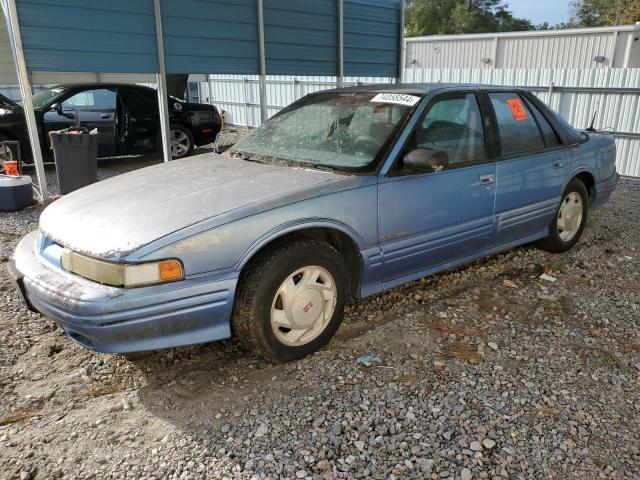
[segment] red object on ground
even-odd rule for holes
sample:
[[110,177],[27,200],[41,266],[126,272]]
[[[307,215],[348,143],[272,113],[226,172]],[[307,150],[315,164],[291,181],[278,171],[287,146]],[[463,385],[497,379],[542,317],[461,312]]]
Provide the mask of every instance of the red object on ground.
[[6,175],[11,176],[20,176],[20,174],[18,168],[18,162],[16,161],[5,161],[5,169]]

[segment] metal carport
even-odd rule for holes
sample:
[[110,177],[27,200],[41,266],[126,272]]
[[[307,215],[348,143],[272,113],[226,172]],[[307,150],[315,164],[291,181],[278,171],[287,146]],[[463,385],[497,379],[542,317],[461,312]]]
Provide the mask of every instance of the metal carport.
[[368,76],[399,77],[402,45],[403,1],[399,0],[112,0],[105,2],[93,0],[2,0],[10,43],[20,86],[39,186],[44,200],[48,197],[42,154],[31,99],[30,75],[57,75],[67,72],[102,74],[153,74],[158,86],[164,161],[170,160],[166,73],[200,73],[255,74],[260,76],[261,117],[266,118],[265,78],[270,74],[335,75],[339,80],[344,76]]

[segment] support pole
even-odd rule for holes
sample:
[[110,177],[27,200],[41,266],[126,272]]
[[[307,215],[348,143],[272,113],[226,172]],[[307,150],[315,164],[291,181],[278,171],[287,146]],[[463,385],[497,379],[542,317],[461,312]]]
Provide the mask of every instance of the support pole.
[[169,134],[169,128],[170,124],[168,106],[168,99],[166,83],[166,75],[164,51],[162,27],[162,22],[160,0],[154,0],[154,9],[156,33],[157,51],[159,71],[156,75],[158,100],[160,119],[162,142],[164,162],[168,162],[172,159],[171,150],[171,146]]
[[258,0],[257,3],[258,29],[259,53],[259,92],[260,114],[261,124],[267,120],[268,113],[267,110],[266,87],[266,63],[265,42],[264,19],[264,4],[263,0]]
[[9,33],[14,59],[16,66],[26,120],[38,185],[41,197],[39,200],[45,204],[49,199],[48,191],[39,135],[32,100],[32,92],[23,51],[15,0],[6,0],[7,13],[10,23]]
[[398,59],[399,63],[398,82],[403,84],[405,75],[406,51],[406,45],[404,37],[405,25],[405,1],[403,0],[400,2],[400,6],[399,45],[399,54]]
[[343,87],[344,73],[344,0],[338,0],[338,57],[337,86],[339,88]]
[[[208,74],[207,76],[208,82],[209,98],[209,102],[212,106],[214,103],[214,82],[213,82],[211,74]],[[222,115],[222,111],[220,111],[220,115]]]

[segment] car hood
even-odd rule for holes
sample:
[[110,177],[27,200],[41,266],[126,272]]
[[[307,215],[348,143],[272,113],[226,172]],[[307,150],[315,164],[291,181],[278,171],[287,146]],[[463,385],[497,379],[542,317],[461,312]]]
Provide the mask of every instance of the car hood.
[[22,112],[22,107],[14,101],[5,96],[0,93],[0,115],[11,114],[17,112]]
[[142,247],[171,233],[211,218],[235,211],[237,218],[339,188],[345,188],[345,183],[351,184],[356,177],[315,170],[267,165],[211,154],[206,154],[145,168],[107,179],[74,192],[54,202],[43,211],[40,220],[40,230],[53,241],[78,252],[102,258],[119,259]]

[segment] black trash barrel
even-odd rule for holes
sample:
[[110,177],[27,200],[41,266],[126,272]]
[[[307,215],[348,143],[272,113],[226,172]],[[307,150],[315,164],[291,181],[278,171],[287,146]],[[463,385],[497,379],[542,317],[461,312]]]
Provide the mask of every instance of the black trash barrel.
[[53,131],[49,134],[54,155],[59,189],[61,194],[66,194],[97,181],[97,130],[90,132],[84,127],[72,127],[65,130]]

